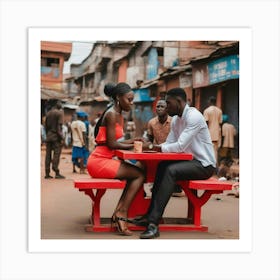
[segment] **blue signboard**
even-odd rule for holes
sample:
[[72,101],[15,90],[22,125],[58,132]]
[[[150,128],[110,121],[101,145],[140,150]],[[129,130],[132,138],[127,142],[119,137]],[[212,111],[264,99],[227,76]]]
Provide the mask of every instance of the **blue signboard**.
[[141,89],[137,89],[133,90],[135,94],[134,97],[134,102],[151,102],[154,100],[152,99],[151,98],[149,94],[149,89],[145,88]]
[[152,48],[149,53],[148,56],[147,74],[147,80],[150,80],[156,77],[157,77],[158,71],[158,66],[159,66],[157,50],[154,48]]
[[211,62],[208,65],[209,80],[209,84],[212,84],[231,79],[234,79],[239,78],[239,55],[232,55],[230,56],[224,57]]

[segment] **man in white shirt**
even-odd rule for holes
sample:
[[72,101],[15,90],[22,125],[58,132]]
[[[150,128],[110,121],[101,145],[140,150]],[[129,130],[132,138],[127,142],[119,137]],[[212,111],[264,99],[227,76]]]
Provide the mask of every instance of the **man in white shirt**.
[[202,114],[195,108],[188,105],[185,91],[181,88],[175,88],[168,91],[166,95],[167,110],[169,115],[172,116],[171,130],[165,142],[160,145],[154,145],[150,148],[159,152],[190,153],[193,155],[193,160],[187,161],[162,161],[158,166],[154,183],[151,203],[147,213],[136,224],[147,225],[147,229],[139,235],[141,239],[148,239],[158,237],[159,235],[158,225],[167,204],[173,192],[176,181],[183,180],[199,180],[207,179],[213,175],[216,170],[216,161],[212,142],[206,122]]
[[86,139],[86,126],[84,122],[83,123],[84,113],[82,112],[77,112],[77,117],[78,119],[73,121],[71,124],[72,138],[73,143],[72,144],[72,156],[73,168],[73,172],[76,172],[75,167],[76,164],[80,169],[80,173],[82,174],[86,174],[84,163],[84,159],[86,155],[87,142]]

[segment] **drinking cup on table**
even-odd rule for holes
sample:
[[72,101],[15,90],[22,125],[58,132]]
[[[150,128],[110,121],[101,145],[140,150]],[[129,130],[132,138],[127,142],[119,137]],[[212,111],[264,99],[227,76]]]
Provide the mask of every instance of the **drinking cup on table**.
[[134,152],[137,153],[141,153],[142,151],[142,145],[143,145],[142,141],[134,141]]

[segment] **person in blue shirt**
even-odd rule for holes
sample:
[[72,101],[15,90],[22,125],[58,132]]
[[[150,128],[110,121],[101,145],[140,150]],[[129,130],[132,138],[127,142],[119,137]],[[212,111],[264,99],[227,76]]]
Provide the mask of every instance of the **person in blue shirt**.
[[213,147],[208,127],[203,115],[194,107],[190,107],[187,103],[187,97],[185,91],[181,88],[175,88],[168,91],[166,95],[167,111],[170,116],[172,116],[171,129],[165,142],[159,145],[155,145],[151,144],[149,148],[158,152],[189,153],[193,155],[193,160],[185,161],[164,161],[160,162],[157,168],[152,194],[150,207],[145,215],[139,219],[134,219],[133,222],[138,225],[144,225],[147,227],[145,231],[139,235],[141,239],[148,239],[157,237],[160,235],[158,227],[159,222],[164,212],[166,206],[172,194],[177,181],[184,180],[202,180],[210,178],[216,172],[216,161]]

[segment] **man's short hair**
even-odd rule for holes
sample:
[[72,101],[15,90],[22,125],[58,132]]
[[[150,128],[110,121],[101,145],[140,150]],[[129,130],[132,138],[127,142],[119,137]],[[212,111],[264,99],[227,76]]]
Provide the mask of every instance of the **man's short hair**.
[[174,88],[169,90],[166,94],[166,96],[174,97],[174,98],[178,97],[182,99],[183,101],[187,101],[187,97],[185,92],[184,89],[177,87],[179,88]]

